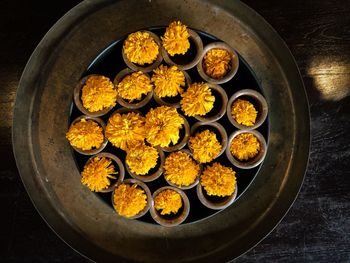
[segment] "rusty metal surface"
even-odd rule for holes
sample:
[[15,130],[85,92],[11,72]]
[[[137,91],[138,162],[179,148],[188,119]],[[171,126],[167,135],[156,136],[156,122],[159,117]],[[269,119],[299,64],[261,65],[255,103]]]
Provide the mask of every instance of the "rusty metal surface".
[[[68,13],[50,30],[35,50],[23,73],[17,95],[14,111],[13,140],[17,165],[26,188],[39,212],[56,233],[75,249],[94,260],[103,261],[199,261],[226,261],[238,256],[250,248],[270,232],[281,219],[295,199],[303,180],[309,152],[309,115],[306,96],[298,69],[288,49],[275,32],[260,16],[239,1],[206,1],[202,0],[186,1],[159,0],[145,1],[132,0],[126,1],[95,0],[83,2]],[[108,44],[128,33],[141,28],[167,24],[174,19],[179,19],[192,27],[212,34],[225,41],[237,50],[251,66],[261,83],[269,108],[270,133],[266,158],[254,181],[233,206],[210,218],[194,223],[171,228],[118,218],[108,206],[80,184],[78,171],[69,145],[65,138],[74,88],[86,66]]]

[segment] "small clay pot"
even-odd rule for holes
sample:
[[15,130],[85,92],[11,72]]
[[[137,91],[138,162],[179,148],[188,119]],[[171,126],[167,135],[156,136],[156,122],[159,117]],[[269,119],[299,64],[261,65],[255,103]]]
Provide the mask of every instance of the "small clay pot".
[[[100,158],[104,157],[112,160],[118,167],[117,172],[118,170],[117,178],[113,184],[112,184],[106,189],[99,191],[99,192],[103,193],[107,193],[113,191],[116,184],[119,182],[123,181],[125,174],[125,170],[122,161],[116,156],[110,153],[105,152],[101,152],[89,158],[85,165],[89,164],[95,157],[100,157]],[[113,179],[108,179],[111,180]]]
[[[166,98],[162,98],[158,97],[158,96],[154,90],[153,95],[154,99],[158,104],[167,106],[171,106],[176,108],[180,108],[180,103],[181,97],[180,95],[179,101],[173,103],[169,102],[166,101]],[[186,81],[186,87],[184,88],[187,88],[192,82],[191,83],[191,78],[187,72],[183,71]]]
[[[203,50],[203,43],[199,35],[194,31],[190,29],[187,29],[189,33],[190,37],[189,37],[194,43],[196,50],[196,54],[193,60],[185,64],[178,64],[173,61],[171,57],[165,49],[166,48],[162,47],[162,55],[166,63],[170,65],[176,65],[179,69],[183,70],[187,70],[192,68],[196,66],[200,60],[202,56]],[[186,54],[182,55],[180,56],[186,56]]]
[[147,195],[147,203],[145,207],[141,212],[134,216],[130,217],[125,217],[123,218],[132,219],[136,219],[141,217],[145,215],[149,210],[153,201],[151,193],[147,185],[144,183],[138,180],[134,179],[127,179],[125,180],[117,183],[113,191],[111,199],[112,199],[112,203],[113,207],[114,208],[116,213],[119,215],[115,208],[114,198],[115,192],[115,190],[119,185],[124,183],[129,184],[137,184],[138,186],[139,187],[144,190],[146,195]]
[[[182,223],[187,217],[189,213],[190,209],[190,203],[188,198],[184,191],[181,190],[177,188],[170,186],[166,186],[160,188],[156,191],[153,193],[153,197],[150,212],[153,219],[159,224],[166,227],[171,227],[176,226]],[[182,203],[183,207],[181,208],[181,212],[173,216],[166,217],[162,215],[155,209],[154,204],[154,198],[161,192],[166,189],[170,189],[175,191],[180,194],[180,195],[182,199]]]
[[[220,86],[215,84],[207,83],[210,88],[218,93],[221,99],[220,108],[218,112],[214,115],[209,117],[210,116],[207,116],[210,112],[203,116],[195,115],[194,117],[198,120],[202,122],[213,122],[218,120],[223,117],[226,111],[227,104],[228,100],[228,97],[224,89]],[[214,107],[211,111],[215,110],[215,104]]]
[[[223,42],[214,42],[205,46],[203,52],[202,56],[198,64],[197,65],[197,70],[200,76],[206,81],[213,84],[221,84],[225,83],[229,81],[234,77],[238,70],[239,64],[239,58],[237,52],[233,49],[227,44]],[[228,51],[231,57],[231,68],[224,77],[220,79],[216,79],[211,77],[207,75],[203,67],[203,61],[205,56],[207,52],[211,50],[212,49],[224,49]]]
[[235,190],[233,194],[229,196],[225,197],[220,197],[212,198],[205,194],[205,188],[204,190],[202,186],[199,182],[196,189],[197,191],[197,195],[201,203],[208,208],[216,210],[219,210],[224,209],[231,205],[235,200],[237,196],[238,191],[237,184],[237,182],[235,186]]
[[105,148],[108,143],[108,141],[106,137],[105,136],[105,128],[106,128],[105,124],[102,119],[95,117],[85,116],[87,115],[82,115],[75,119],[71,124],[71,126],[76,123],[80,121],[82,119],[91,120],[99,124],[100,128],[101,126],[103,130],[104,140],[100,147],[98,148],[93,149],[89,150],[83,150],[76,147],[72,146],[73,149],[79,153],[85,155],[94,155],[100,152]]
[[[248,89],[243,89],[233,94],[228,102],[227,106],[227,110],[226,113],[229,120],[236,128],[246,130],[251,130],[256,129],[262,125],[266,119],[267,118],[268,110],[268,106],[266,101],[264,97],[258,92],[254,90]],[[258,112],[256,121],[254,125],[252,126],[247,126],[237,123],[237,121],[232,117],[231,112],[232,106],[235,101],[242,97],[247,97],[249,101],[251,101],[256,108],[257,112]]]
[[157,162],[160,162],[159,168],[153,173],[149,175],[140,175],[133,173],[127,163],[125,162],[126,169],[131,176],[132,177],[139,180],[143,182],[150,182],[155,180],[161,176],[163,172],[163,168],[165,157],[164,152],[159,148],[161,147],[154,147],[157,149],[159,156]]
[[89,110],[84,107],[81,98],[82,88],[83,88],[88,78],[92,76],[100,76],[102,75],[92,74],[90,75],[88,75],[82,78],[76,86],[74,90],[73,99],[74,97],[74,102],[78,109],[84,114],[91,117],[99,117],[104,115],[108,113],[114,106],[109,107],[99,111],[94,112],[90,112]]
[[[197,134],[198,129],[201,129],[206,126],[209,126],[209,130],[213,130],[211,129],[214,128],[216,134],[219,134],[221,138],[221,141],[220,141],[222,148],[220,152],[216,158],[217,158],[223,154],[227,148],[228,138],[225,128],[219,123],[215,122],[205,123],[207,122],[197,122],[192,126],[191,131],[191,136],[195,136],[196,132]],[[191,147],[189,146],[191,153],[193,153]]]
[[180,150],[180,151],[185,153],[191,156],[191,157],[200,167],[200,169],[195,181],[191,184],[187,186],[180,186],[171,182],[164,177],[164,178],[169,185],[183,190],[187,190],[192,188],[196,186],[199,182],[200,177],[202,170],[202,164],[201,164],[192,157],[192,153],[189,150],[185,149]]
[[[230,162],[235,166],[242,169],[250,169],[255,167],[259,165],[264,159],[266,155],[267,150],[267,146],[266,141],[262,134],[259,132],[255,130],[237,130],[231,134],[229,138],[228,143],[226,150],[226,155]],[[235,158],[232,154],[230,150],[233,139],[237,136],[244,133],[250,133],[257,137],[260,143],[261,148],[258,154],[253,158],[247,161],[241,161]]]
[[161,63],[163,59],[162,54],[162,45],[160,40],[158,36],[152,32],[145,30],[139,30],[142,32],[146,32],[150,34],[151,36],[155,41],[159,47],[159,53],[155,61],[151,64],[144,66],[136,64],[130,61],[122,50],[122,56],[125,63],[129,68],[135,71],[150,72],[154,69],[158,67]]
[[[129,109],[137,109],[142,107],[146,105],[152,98],[153,94],[153,89],[151,92],[147,93],[147,94],[143,99],[139,100],[134,100],[134,102],[129,102],[121,97],[119,96],[117,96],[117,102],[122,106]],[[113,82],[116,88],[117,88],[117,86],[122,80],[122,79],[128,75],[136,71],[126,68],[118,73],[115,78]],[[149,75],[145,73],[148,77],[149,77]]]

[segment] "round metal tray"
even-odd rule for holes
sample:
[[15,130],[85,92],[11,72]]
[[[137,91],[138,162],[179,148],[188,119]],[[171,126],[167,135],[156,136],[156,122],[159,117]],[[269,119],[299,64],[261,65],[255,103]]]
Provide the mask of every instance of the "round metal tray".
[[[292,204],[302,183],[307,163],[309,150],[309,114],[307,100],[300,75],[294,60],[287,47],[276,33],[260,16],[239,1],[173,1],[169,0],[143,1],[134,0],[122,1],[97,0],[83,2],[69,12],[51,29],[40,43],[29,60],[21,79],[14,108],[13,141],[16,160],[24,184],[35,206],[46,221],[59,236],[76,250],[94,260],[103,261],[176,261],[221,262],[235,258],[254,246],[276,226]],[[86,66],[104,47],[128,33],[142,28],[167,24],[175,18],[194,28],[214,35],[236,49],[252,68],[263,89],[269,108],[269,138],[267,155],[255,179],[234,205],[210,218],[172,228],[116,217],[115,213],[96,196],[80,184],[78,172],[71,148],[65,138],[65,133],[68,127],[73,90]]]

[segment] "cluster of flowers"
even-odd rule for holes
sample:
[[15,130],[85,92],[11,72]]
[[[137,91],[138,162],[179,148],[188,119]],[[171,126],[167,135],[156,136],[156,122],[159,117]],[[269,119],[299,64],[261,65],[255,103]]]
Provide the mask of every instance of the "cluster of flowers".
[[[159,164],[159,149],[177,145],[180,140],[180,132],[184,127],[186,119],[180,115],[175,107],[165,106],[159,106],[148,111],[144,116],[139,111],[117,112],[111,115],[104,131],[94,120],[82,119],[70,127],[66,136],[72,146],[84,151],[99,148],[106,138],[113,146],[126,152],[125,162],[131,172],[137,175],[146,175]],[[214,107],[215,98],[209,85],[205,82],[189,83],[186,79],[185,72],[176,66],[159,65],[153,72],[151,76],[141,71],[134,71],[126,75],[117,83],[104,76],[92,75],[87,78],[81,90],[80,98],[84,108],[93,113],[116,106],[118,96],[130,103],[141,100],[152,91],[160,98],[181,96],[180,106],[185,116],[206,116]],[[192,135],[188,141],[188,146],[191,152],[181,151],[172,152],[166,157],[163,167],[165,180],[180,188],[190,186],[198,180],[209,196],[227,197],[233,194],[236,186],[235,171],[217,162],[212,163],[221,153],[223,146],[213,131],[207,129]],[[148,32],[139,31],[129,35],[123,44],[123,53],[130,62],[140,65],[145,65],[153,63],[159,55],[161,47]],[[95,157],[85,165],[84,169],[81,173],[81,182],[91,190],[97,192],[104,190],[110,186],[111,180],[115,180],[118,173],[112,161],[105,157]],[[147,204],[147,196],[144,190],[136,184],[121,183],[115,188],[113,197],[114,207],[119,214],[126,217],[132,217],[144,210]],[[190,48],[189,33],[186,26],[178,21],[170,24],[161,38],[163,47],[170,56],[181,55],[185,54]],[[203,68],[207,75],[215,79],[222,79],[232,67],[231,56],[227,50],[215,48],[208,51],[203,57]],[[242,134],[236,137],[230,146],[231,154],[240,160],[248,160],[257,155],[260,149],[260,143],[253,134]],[[184,204],[179,193],[173,190],[167,189],[159,193],[154,199],[154,208],[159,210],[161,215],[176,214]],[[253,104],[248,101],[238,99],[232,104],[231,115],[239,123],[251,127],[256,122],[257,112]],[[203,170],[202,164],[210,163]]]

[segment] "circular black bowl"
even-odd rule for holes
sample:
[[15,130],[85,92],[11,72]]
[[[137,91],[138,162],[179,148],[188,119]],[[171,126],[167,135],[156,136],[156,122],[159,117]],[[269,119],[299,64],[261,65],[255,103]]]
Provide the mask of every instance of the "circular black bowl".
[[[113,79],[119,72],[118,68],[126,68],[122,60],[118,59],[122,53],[123,37],[105,49],[100,52],[82,75],[98,74],[111,77]],[[240,66],[234,78],[227,82],[220,85],[229,97],[246,86],[262,94],[264,92],[250,67],[240,55],[239,60]],[[238,188],[237,199],[244,192],[254,179],[258,171],[260,166],[242,172],[241,177],[241,170],[234,166],[224,153],[210,163],[219,162],[224,165],[231,167],[237,174],[237,184]],[[211,209],[203,205],[198,199],[198,197],[194,190],[185,191],[190,201],[192,208],[187,219],[181,224],[192,223],[214,215],[219,212]],[[224,106],[222,101],[216,100],[214,107],[205,117],[209,117],[212,115],[218,115],[222,116],[216,121],[226,128],[226,133],[230,134],[237,130],[230,122],[225,113],[219,114],[222,109],[226,109],[226,103]],[[152,192],[162,187],[167,185],[162,176],[154,181],[146,183]],[[144,106],[138,109],[144,116],[150,109],[160,106],[153,98]],[[121,151],[109,144],[104,151],[117,155],[125,164],[125,155]],[[216,42],[220,40],[209,34],[197,31],[204,43]],[[195,68],[186,71],[190,76],[193,82],[199,82],[204,81]],[[264,135],[266,142],[269,136],[268,127],[268,119],[257,129]],[[74,155],[80,171],[80,164],[85,162],[85,156],[75,152]],[[111,199],[107,194],[95,193],[100,197],[112,208]],[[108,119],[115,110],[122,107],[118,104],[110,112],[100,117],[107,123]],[[146,29],[160,36],[166,27],[153,28],[155,27]],[[191,127],[199,121],[193,117],[186,117],[182,111],[178,109],[181,114],[185,116]],[[153,224],[157,224],[148,214],[138,219]],[[75,116],[80,113],[77,107],[73,105],[71,116],[71,120],[74,120]],[[125,178],[131,178],[130,174],[126,173]],[[185,149],[189,149],[186,144]]]

